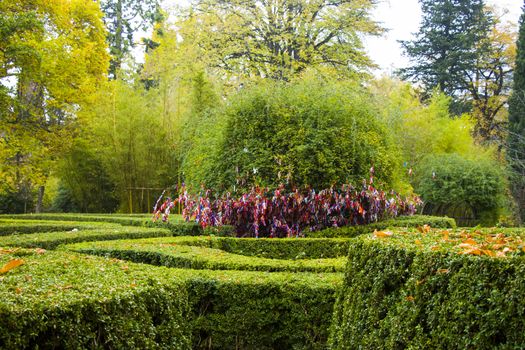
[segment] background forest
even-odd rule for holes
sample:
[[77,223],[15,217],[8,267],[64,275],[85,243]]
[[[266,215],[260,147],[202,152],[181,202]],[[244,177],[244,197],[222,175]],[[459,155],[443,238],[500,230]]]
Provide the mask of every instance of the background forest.
[[[156,0],[0,0],[0,213],[56,211],[95,212],[150,212],[161,191],[185,184],[193,193],[209,187],[218,193],[243,191],[255,185],[273,188],[282,183],[291,188],[324,188],[345,183],[360,184],[374,168],[375,182],[399,192],[419,194],[425,202],[424,213],[454,216],[467,225],[519,224],[525,217],[525,18],[521,16],[519,28],[501,20],[500,9],[487,7],[483,0],[420,0],[424,17],[415,39],[401,43],[412,64],[389,77],[376,78],[372,73],[375,65],[364,51],[363,37],[382,34],[384,29],[370,17],[376,0],[249,0],[194,0],[187,6],[166,12]],[[137,43],[137,31],[152,33]],[[144,51],[144,63],[135,61],[137,51]]]

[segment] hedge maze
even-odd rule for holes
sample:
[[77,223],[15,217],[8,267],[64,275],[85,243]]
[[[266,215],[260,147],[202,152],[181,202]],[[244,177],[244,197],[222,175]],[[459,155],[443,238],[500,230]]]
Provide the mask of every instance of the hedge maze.
[[313,233],[306,238],[278,239],[234,238],[227,226],[215,231],[175,220],[170,225],[152,224],[146,216],[42,215],[38,216],[0,216],[0,348],[181,349],[301,349],[508,348],[525,348],[525,275],[523,231],[502,229],[462,230],[450,219],[427,217],[401,218],[395,221],[356,228],[330,229]]

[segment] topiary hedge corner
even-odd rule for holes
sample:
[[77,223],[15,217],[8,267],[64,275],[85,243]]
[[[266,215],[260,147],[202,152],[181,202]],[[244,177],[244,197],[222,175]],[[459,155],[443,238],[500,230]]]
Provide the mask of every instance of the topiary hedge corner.
[[525,264],[523,246],[523,233],[519,234],[496,231],[457,231],[439,230],[427,232],[378,232],[352,240],[349,249],[349,259],[342,288],[335,306],[331,332],[330,348],[336,349],[525,349]]

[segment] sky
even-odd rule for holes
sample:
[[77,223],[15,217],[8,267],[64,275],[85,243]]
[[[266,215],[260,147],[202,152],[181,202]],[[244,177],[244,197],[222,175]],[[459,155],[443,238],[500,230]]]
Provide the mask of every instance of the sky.
[[[403,56],[402,50],[398,40],[409,40],[413,38],[412,34],[418,31],[422,15],[418,0],[381,0],[372,15],[373,19],[381,23],[389,31],[381,37],[371,37],[365,38],[364,44],[369,55],[380,68],[375,73],[379,75],[392,73],[396,69],[408,66],[409,62],[408,58]],[[523,0],[488,0],[487,4],[508,12],[503,19],[517,24],[521,12],[521,8],[523,4]]]
[[[381,0],[372,15],[373,19],[381,23],[388,31],[380,37],[371,37],[365,38],[364,43],[365,48],[372,59],[380,68],[373,73],[379,76],[384,74],[388,75],[398,68],[407,67],[409,63],[408,58],[404,57],[400,46],[397,40],[409,40],[413,38],[413,33],[417,32],[420,24],[422,15],[420,6],[417,0]],[[510,21],[517,24],[521,11],[523,0],[486,0],[487,4],[508,12],[505,16],[505,20]],[[164,7],[169,8],[175,6],[186,6],[189,0],[163,0]]]

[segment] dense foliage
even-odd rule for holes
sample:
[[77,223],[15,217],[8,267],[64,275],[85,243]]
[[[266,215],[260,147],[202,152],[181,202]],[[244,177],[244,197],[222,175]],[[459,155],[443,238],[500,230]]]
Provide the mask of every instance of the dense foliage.
[[345,184],[339,189],[333,188],[321,190],[317,194],[316,190],[286,192],[283,184],[272,193],[267,189],[255,188],[237,198],[228,193],[218,198],[212,198],[209,189],[205,194],[195,197],[182,188],[178,197],[173,200],[169,199],[161,204],[157,201],[154,211],[154,220],[161,219],[167,222],[171,210],[177,206],[182,206],[182,214],[186,221],[193,219],[203,227],[219,227],[225,224],[235,226],[238,235],[260,237],[290,237],[302,235],[304,231],[316,231],[325,228],[367,224],[383,219],[400,215],[413,215],[421,203],[417,196],[404,198],[394,192],[386,193],[373,187],[364,180],[361,189]]
[[525,107],[525,6],[520,19],[519,37],[517,43],[517,54],[513,85],[513,92],[509,102],[509,115],[508,119],[509,123],[507,145],[508,143],[507,156],[510,164],[511,176],[511,188],[518,207],[518,214],[523,222],[525,219],[525,119],[524,115]]
[[337,349],[418,348],[476,348],[482,349],[505,348],[520,348],[525,345],[522,295],[524,291],[523,235],[491,231],[433,231],[427,227],[415,232],[399,231],[381,231],[355,240],[350,244],[349,257],[344,283],[336,304],[331,336],[331,348]]
[[[417,182],[417,188],[426,206],[424,211],[435,215],[447,215],[461,218],[463,224],[475,225],[480,222],[485,225],[493,225],[498,221],[499,208],[503,207],[503,202],[505,198],[505,188],[504,175],[492,161],[484,159],[467,159],[455,154],[439,155],[429,157],[422,161],[418,169]],[[470,218],[471,222],[465,221]]]
[[[188,179],[187,183],[198,189],[201,184],[218,190],[247,189],[254,185],[276,187],[281,183],[299,187],[327,188],[332,185],[351,182],[356,183],[369,178],[370,165],[375,167],[377,180],[391,187],[398,182],[399,166],[398,150],[385,127],[376,117],[370,100],[362,89],[352,84],[326,82],[316,78],[307,77],[290,84],[262,82],[256,86],[244,89],[231,99],[225,109],[216,111],[221,115],[217,119],[224,120],[218,130],[220,141],[216,149],[207,149],[199,163],[187,164],[185,169]],[[201,178],[199,170],[200,166],[208,170]],[[198,151],[205,151],[197,146]]]
[[[246,240],[206,237],[179,237],[162,240],[137,240],[146,229],[134,227],[122,227],[117,230],[112,226],[100,230],[98,238],[115,233],[114,239],[128,237],[128,241],[111,241],[107,246],[102,242],[62,246],[60,252],[39,249],[20,249],[24,236],[41,235],[33,242],[58,242],[69,234],[72,240],[89,241],[96,239],[91,231],[38,233],[0,237],[0,300],[0,348],[62,347],[77,346],[81,348],[104,347],[133,348],[220,349],[237,347],[255,349],[293,348],[322,349],[326,344],[336,290],[340,284],[341,274],[320,272],[343,269],[345,259],[320,259],[327,248],[333,258],[346,255],[347,242],[339,240],[269,240],[263,245],[253,245],[264,240]],[[128,259],[145,261],[154,254],[165,258],[150,263],[184,267],[180,269],[150,266],[111,258],[121,248],[128,249]],[[90,225],[99,225],[99,221],[92,223],[90,219],[111,221],[125,217],[83,215],[75,218]],[[81,250],[113,250],[105,257],[80,255],[70,250]],[[61,226],[48,215],[40,215],[52,225]],[[292,273],[274,272],[240,271],[245,270],[296,271]],[[267,258],[252,259],[262,251],[267,251]],[[127,223],[134,223],[144,217],[132,216]],[[222,270],[194,270],[205,266]],[[148,229],[163,234],[169,234],[168,230]],[[75,219],[73,215],[61,215],[66,218]],[[2,219],[11,223],[19,219]],[[151,255],[146,254],[147,247],[151,247]],[[39,220],[34,220],[35,226],[41,225]],[[117,231],[128,235],[118,237]],[[15,247],[4,247],[7,242]],[[50,250],[57,245],[47,245]]]

